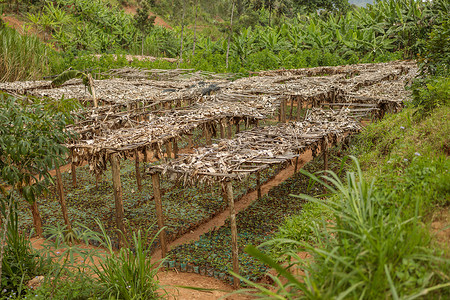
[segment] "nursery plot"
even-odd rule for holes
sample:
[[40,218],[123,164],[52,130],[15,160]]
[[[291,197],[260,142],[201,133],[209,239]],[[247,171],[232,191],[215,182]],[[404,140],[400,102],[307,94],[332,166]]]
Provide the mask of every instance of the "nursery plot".
[[[165,180],[161,187],[163,191],[163,211],[167,228],[168,241],[174,240],[183,234],[192,230],[226,208],[227,204],[217,186],[182,187]],[[113,187],[111,181],[111,171],[107,169],[97,186],[95,176],[89,172],[88,166],[77,168],[77,188],[73,188],[70,173],[63,174],[63,180],[69,216],[72,222],[77,222],[85,225],[93,229],[98,230],[95,220],[97,218],[103,223],[113,241],[117,245],[115,230],[116,226],[114,215]],[[143,187],[141,191],[137,190],[133,161],[125,160],[122,165],[121,174],[123,189],[124,209],[127,229],[131,231],[144,230],[151,227],[154,234],[157,230],[151,179],[143,178]],[[38,200],[44,225],[63,226],[60,206],[55,188],[51,187],[49,193]],[[20,227],[23,232],[30,232],[33,224],[31,215],[26,205],[23,203],[19,212]],[[236,182],[234,187],[236,191],[236,199],[238,199],[256,187],[256,178],[250,178],[245,182]],[[271,168],[262,174],[261,179],[264,182],[276,175],[278,168]],[[150,246],[155,248],[156,244]]]
[[[257,200],[244,210],[237,214],[236,219],[238,230],[239,262],[241,275],[253,281],[258,281],[262,279],[268,270],[267,266],[247,254],[242,250],[249,244],[257,246],[273,237],[279,227],[287,217],[301,213],[303,201],[288,195],[290,194],[307,193],[314,196],[322,191],[311,185],[309,178],[298,173],[270,190],[268,194]],[[191,272],[221,279],[231,284],[234,280],[227,271],[232,270],[231,236],[230,219],[227,219],[226,224],[218,229],[212,230],[201,236],[199,240],[175,247],[169,253],[165,267],[183,272]],[[304,168],[311,173],[323,169],[323,161],[321,156],[307,164]]]

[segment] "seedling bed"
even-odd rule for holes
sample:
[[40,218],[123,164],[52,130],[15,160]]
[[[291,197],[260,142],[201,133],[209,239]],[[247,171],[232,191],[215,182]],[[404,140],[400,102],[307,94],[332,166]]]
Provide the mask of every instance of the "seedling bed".
[[[273,237],[277,230],[287,217],[300,213],[304,202],[288,195],[292,194],[307,193],[311,195],[320,194],[323,190],[313,185],[308,177],[298,173],[270,190],[268,194],[257,200],[244,210],[238,213],[236,219],[238,230],[239,261],[240,269],[240,275],[252,281],[259,281],[263,279],[268,270],[267,266],[243,251],[245,247],[250,244],[257,246]],[[227,219],[225,224],[219,228],[210,231],[200,236],[200,240],[177,246],[169,252],[167,260],[164,265],[168,269],[184,272],[190,272],[217,278],[233,285],[233,277],[227,272],[232,269],[231,236],[230,219]],[[304,168],[311,173],[323,169],[323,157],[318,157]],[[241,286],[246,284],[241,281]]]
[[[172,241],[189,232],[227,208],[227,203],[219,192],[218,185],[214,186],[201,185],[189,187],[174,184],[168,180],[162,180],[163,206],[168,241]],[[97,187],[95,176],[89,172],[88,166],[77,168],[77,188],[72,187],[71,174],[65,172],[62,176],[69,216],[72,222],[77,222],[85,225],[96,231],[100,231],[95,221],[97,217],[104,225],[115,246],[117,247],[117,241],[111,169],[107,170]],[[153,233],[157,232],[155,205],[153,199],[153,191],[151,177],[143,178],[142,191],[138,191],[135,176],[134,161],[126,160],[121,163],[121,177],[123,188],[125,223],[128,231],[146,230],[150,227]],[[64,226],[57,191],[53,185],[46,196],[41,197],[38,201],[40,211],[44,226]],[[239,199],[256,188],[256,177],[252,176],[246,181],[236,181],[233,185],[236,192],[235,199]],[[19,215],[20,228],[22,232],[30,233],[33,226],[31,214],[28,207],[25,203],[20,203]],[[280,166],[267,169],[261,173],[261,181],[266,182],[275,176],[280,170]],[[153,249],[159,244],[158,240],[152,245],[148,245]],[[141,173],[146,166],[141,165]],[[93,245],[98,245],[93,241]]]

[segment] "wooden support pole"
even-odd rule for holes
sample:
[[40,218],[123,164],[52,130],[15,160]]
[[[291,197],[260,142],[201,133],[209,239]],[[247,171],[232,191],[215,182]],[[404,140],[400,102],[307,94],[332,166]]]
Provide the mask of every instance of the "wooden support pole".
[[62,177],[60,169],[61,168],[57,165],[55,169],[56,173],[57,185],[57,190],[59,198],[63,216],[64,222],[68,231],[72,230],[71,224],[68,217],[67,205],[66,204],[63,186]]
[[99,185],[99,184],[101,181],[101,175],[97,173],[95,173],[96,185],[96,189],[98,189]]
[[326,138],[325,138],[322,143],[322,149],[324,161],[324,170],[328,170],[328,157],[327,142]]
[[300,121],[301,117],[302,108],[303,104],[302,100],[299,97],[297,104],[297,121]]
[[127,234],[124,222],[124,212],[122,194],[122,188],[120,176],[120,164],[118,158],[118,154],[114,152],[111,156],[110,160],[112,168],[112,174],[113,186],[115,202],[115,206],[116,222],[118,230],[119,246],[120,247],[126,246],[127,242]]
[[231,120],[228,124],[227,129],[227,138],[230,139],[232,138],[232,125]]
[[[231,181],[226,181],[226,188],[227,198],[229,203],[230,215],[231,232],[232,242],[232,248],[233,270],[234,273],[239,274],[239,269],[238,250],[237,235],[236,214],[234,204],[234,199],[232,183]],[[233,281],[234,281],[233,285],[235,289],[239,288],[240,282],[238,278],[234,276]]]
[[178,154],[179,150],[177,140],[175,137],[173,140],[173,146],[174,158],[178,158]]
[[135,169],[136,177],[137,187],[140,192],[142,189],[142,184],[140,171],[139,156],[139,152],[137,148],[136,148],[134,152],[135,160]]
[[162,208],[162,204],[160,186],[160,177],[159,173],[153,173],[152,176],[153,190],[154,194],[155,204],[157,219],[159,230],[161,230],[160,235],[161,250],[162,254],[162,258],[166,257],[167,252],[167,248],[166,237],[164,226],[164,220]]
[[238,134],[240,131],[240,120],[238,120],[236,124],[236,129],[235,133]]
[[286,99],[282,99],[280,106],[280,122],[285,123],[286,123]]
[[71,158],[72,160],[71,164],[71,168],[72,184],[75,189],[77,185],[76,169],[76,165],[75,167],[74,160],[73,149],[71,149]]
[[167,159],[168,158],[172,158],[172,145],[170,141],[169,140],[166,144]]
[[297,153],[297,156],[295,160],[295,165],[294,174],[297,173],[298,168],[299,156],[298,157],[299,153]]
[[211,135],[210,126],[209,124],[205,124],[204,129],[204,133],[206,141],[207,146],[212,144]]
[[290,115],[289,119],[291,120],[293,116],[294,99],[295,98],[291,96],[290,109]]
[[260,172],[257,172],[256,175],[257,192],[257,196],[259,198],[257,198],[258,200],[261,199],[262,195],[261,185],[260,178]]
[[220,138],[223,139],[225,138],[225,132],[224,127],[222,123],[222,121],[219,122],[220,134]]
[[[147,166],[144,164],[148,163],[149,159],[148,158],[148,153],[147,148],[145,145],[142,151],[143,152],[143,156],[144,166]],[[146,178],[146,175],[147,177],[145,170],[143,174],[142,173],[142,178]]]

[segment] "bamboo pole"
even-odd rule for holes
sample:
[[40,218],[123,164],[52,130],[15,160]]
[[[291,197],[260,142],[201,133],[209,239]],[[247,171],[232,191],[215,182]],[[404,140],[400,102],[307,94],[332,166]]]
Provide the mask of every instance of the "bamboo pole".
[[[229,202],[230,214],[231,233],[232,241],[232,248],[233,270],[234,273],[239,274],[239,269],[238,250],[237,235],[236,214],[234,204],[234,200],[232,182],[227,180],[226,185],[226,189],[228,201]],[[234,283],[233,284],[234,288],[239,288],[240,284],[239,279],[236,277],[233,278]]]
[[71,149],[71,158],[72,160],[71,164],[71,168],[72,184],[75,189],[77,186],[76,168],[76,167],[74,163],[73,149]]
[[112,168],[112,174],[113,186],[115,202],[115,207],[116,221],[118,229],[119,247],[126,246],[127,242],[127,234],[124,222],[124,212],[122,194],[122,187],[120,177],[120,164],[118,158],[118,154],[114,152],[111,156],[110,160]]
[[57,190],[59,198],[63,216],[64,221],[68,231],[72,230],[71,224],[68,217],[67,205],[66,204],[63,186],[62,177],[60,169],[61,168],[57,165],[55,169],[56,173],[57,185]]
[[135,169],[136,177],[137,187],[140,192],[142,189],[142,184],[140,171],[139,152],[137,148],[136,148],[134,152],[135,158]]
[[163,259],[165,257],[167,253],[167,249],[166,236],[164,226],[164,219],[162,209],[162,204],[160,186],[160,177],[159,173],[155,172],[156,173],[152,173],[152,179],[155,204],[157,219],[159,230],[161,230],[160,235],[160,241],[161,245],[162,257]]

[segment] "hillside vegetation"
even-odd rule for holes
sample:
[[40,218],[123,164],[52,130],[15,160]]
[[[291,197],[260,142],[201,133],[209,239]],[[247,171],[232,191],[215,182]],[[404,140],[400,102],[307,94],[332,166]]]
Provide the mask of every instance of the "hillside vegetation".
[[[346,1],[275,1],[241,0],[198,1],[42,0],[0,0],[2,12],[24,21],[26,34],[20,34],[0,19],[0,81],[33,80],[60,73],[69,68],[83,70],[83,76],[117,67],[182,68],[219,72],[233,72],[235,77],[252,75],[253,71],[283,68],[296,68],[409,59],[417,60],[421,72],[408,87],[412,95],[402,112],[368,125],[347,147],[330,150],[330,173],[299,174],[276,187],[258,201],[267,207],[259,210],[252,206],[241,214],[240,226],[252,229],[247,233],[258,244],[275,235],[259,248],[248,246],[246,258],[256,265],[268,266],[277,271],[271,286],[253,282],[260,274],[241,279],[257,293],[251,296],[266,299],[448,299],[450,295],[450,269],[448,231],[449,192],[450,114],[450,1],[381,0],[365,7],[352,6]],[[21,98],[0,94],[0,251],[1,299],[154,299],[167,297],[155,276],[162,264],[150,262],[151,251],[145,241],[154,242],[147,232],[134,232],[129,246],[117,252],[102,223],[78,224],[76,229],[57,226],[47,228],[45,233],[52,242],[44,255],[33,250],[26,236],[19,234],[19,199],[32,210],[37,207],[36,201],[52,182],[50,170],[64,163],[68,150],[62,146],[69,133],[65,127],[74,120],[69,112],[82,106],[71,98],[57,101]],[[67,199],[77,198],[89,205],[111,212],[103,202],[104,192],[97,187],[95,194],[79,197],[76,189]],[[139,60],[128,61],[124,54],[138,54],[176,58],[176,62]],[[272,219],[286,218],[277,232],[260,224],[255,212]],[[79,247],[74,241],[94,241],[106,251],[102,255]],[[197,199],[198,203],[219,206],[211,189]],[[173,29],[153,25],[152,11],[163,17]],[[317,159],[305,168],[312,172],[322,169],[321,159]],[[34,278],[42,281],[37,289],[29,289],[24,285]],[[194,243],[190,247],[180,246],[178,255],[189,257]],[[295,216],[283,202],[302,209],[301,214]],[[128,163],[128,178],[123,183],[131,182],[133,163]],[[238,190],[243,193],[257,183],[252,181]],[[178,204],[178,194],[169,192],[175,208]],[[137,195],[131,183],[124,194]],[[86,194],[92,185],[80,185],[80,191]],[[441,226],[431,226],[436,219],[442,222]],[[232,276],[221,269],[219,276]],[[97,227],[102,233],[95,232],[88,227]],[[86,167],[82,173],[91,179]],[[95,258],[101,264],[88,264]],[[214,259],[223,260],[219,254]],[[84,263],[76,262],[78,256]]]
[[[42,34],[48,47],[58,49],[63,63],[58,62],[50,70],[62,70],[69,67],[83,68],[87,65],[103,69],[121,65],[123,62],[107,64],[99,63],[88,54],[142,54],[155,56],[174,57],[182,59],[179,64],[146,64],[136,63],[137,66],[172,68],[178,66],[216,72],[230,72],[246,74],[250,71],[281,68],[293,68],[348,64],[363,62],[378,62],[396,59],[424,58],[426,41],[433,28],[442,24],[450,12],[449,2],[444,0],[428,2],[409,0],[384,0],[370,6],[350,8],[344,12],[339,10],[324,10],[320,14],[303,12],[292,15],[292,10],[272,16],[275,20],[268,26],[268,12],[265,6],[252,10],[258,18],[254,19],[245,14],[252,6],[233,18],[233,30],[229,17],[202,30],[192,17],[194,6],[185,4],[186,18],[181,25],[174,22],[174,30],[152,25],[146,21],[149,6],[146,2],[135,16],[127,14],[120,7],[101,0],[57,0],[49,2],[40,1],[23,16],[29,24]],[[201,0],[198,5],[202,11],[209,9]],[[228,9],[232,9],[232,1],[221,1],[222,5],[228,4]],[[162,9],[164,1],[160,1],[154,9]],[[41,75],[49,75],[44,69]],[[208,18],[208,14],[202,14],[203,18]],[[2,31],[1,35],[9,33]]]

